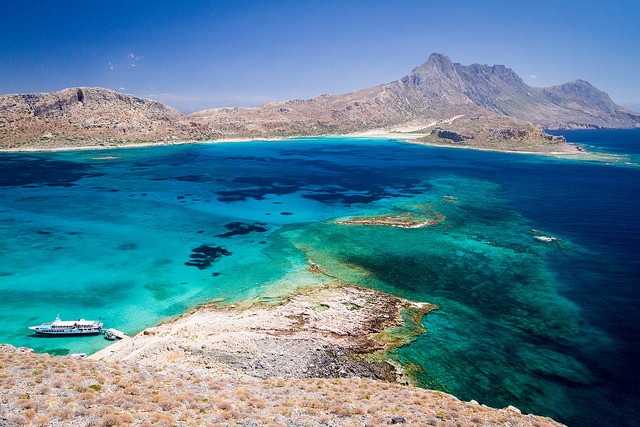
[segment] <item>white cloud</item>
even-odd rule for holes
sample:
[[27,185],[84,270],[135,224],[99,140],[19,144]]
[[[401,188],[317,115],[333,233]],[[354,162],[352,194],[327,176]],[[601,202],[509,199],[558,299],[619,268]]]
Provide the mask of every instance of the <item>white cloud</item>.
[[114,67],[112,63],[110,61],[109,63],[109,67],[112,71],[114,68]]
[[532,74],[531,73],[530,78],[535,79],[538,77],[534,74]]

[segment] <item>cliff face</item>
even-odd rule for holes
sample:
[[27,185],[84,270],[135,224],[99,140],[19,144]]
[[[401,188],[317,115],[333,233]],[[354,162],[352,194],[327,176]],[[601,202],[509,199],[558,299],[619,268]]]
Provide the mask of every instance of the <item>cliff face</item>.
[[400,80],[340,95],[320,95],[308,100],[297,99],[266,104],[253,108],[223,108],[200,111],[187,116],[160,103],[98,88],[74,88],[52,93],[0,96],[0,140],[3,146],[54,138],[70,141],[85,139],[108,140],[153,141],[175,138],[191,138],[204,139],[331,134],[383,128],[388,130],[405,131],[425,130],[455,120],[462,122],[475,118],[507,116],[551,129],[603,127],[614,128],[631,128],[640,126],[640,114],[616,105],[607,95],[581,79],[549,88],[530,87],[512,70],[502,65],[491,66],[475,64],[467,66],[452,62],[446,55],[433,53],[427,61]]

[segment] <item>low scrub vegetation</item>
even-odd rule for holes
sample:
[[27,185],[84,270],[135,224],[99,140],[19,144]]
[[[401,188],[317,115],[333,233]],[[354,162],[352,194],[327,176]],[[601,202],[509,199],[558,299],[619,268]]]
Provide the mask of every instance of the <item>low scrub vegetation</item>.
[[[200,375],[175,369],[151,367],[125,363],[107,363],[71,357],[41,354],[0,344],[0,416],[19,426],[123,426],[127,425],[158,426],[260,425],[335,426],[377,426],[386,424],[473,426],[491,425],[528,426],[559,425],[550,419],[521,414],[513,409],[495,410],[474,402],[466,403],[446,394],[402,385],[360,378],[239,380],[231,377]],[[42,378],[41,384],[34,378]]]

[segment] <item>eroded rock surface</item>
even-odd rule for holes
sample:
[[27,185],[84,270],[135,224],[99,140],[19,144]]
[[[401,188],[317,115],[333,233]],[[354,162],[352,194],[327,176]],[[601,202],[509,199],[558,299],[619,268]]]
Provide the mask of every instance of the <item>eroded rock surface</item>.
[[[281,376],[295,378],[322,377],[367,377],[392,381],[401,380],[394,366],[387,362],[370,360],[369,354],[398,346],[406,337],[396,338],[384,333],[385,329],[403,325],[402,310],[411,310],[412,317],[418,325],[422,315],[434,309],[434,305],[413,302],[378,292],[343,284],[317,288],[309,288],[289,297],[280,305],[274,307],[259,303],[248,308],[218,307],[214,304],[205,305],[172,321],[144,331],[134,337],[118,342],[95,354],[90,358],[111,361],[135,361],[141,363],[176,366],[187,369],[231,373],[240,377],[268,378]],[[413,331],[422,332],[421,326],[417,326]]]

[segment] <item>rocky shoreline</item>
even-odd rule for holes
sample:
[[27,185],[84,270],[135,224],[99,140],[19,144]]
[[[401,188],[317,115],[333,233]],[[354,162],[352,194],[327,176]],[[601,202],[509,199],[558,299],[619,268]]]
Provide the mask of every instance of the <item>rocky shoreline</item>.
[[[246,308],[231,306],[218,307],[215,303],[206,304],[169,322],[145,330],[133,337],[126,338],[90,356],[94,360],[134,362],[156,366],[170,366],[205,373],[214,373],[235,378],[254,378],[263,379],[276,377],[309,378],[363,377],[403,383],[409,382],[403,376],[401,370],[381,357],[385,351],[408,342],[424,330],[420,324],[421,317],[437,307],[427,303],[416,303],[379,292],[348,285],[337,281],[320,288],[306,288],[284,298],[282,304],[274,306],[258,303]],[[402,327],[409,332],[405,335],[394,335],[388,331]],[[403,317],[412,319],[413,326],[404,325]]]

